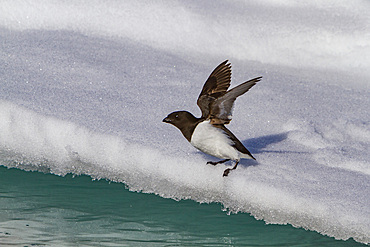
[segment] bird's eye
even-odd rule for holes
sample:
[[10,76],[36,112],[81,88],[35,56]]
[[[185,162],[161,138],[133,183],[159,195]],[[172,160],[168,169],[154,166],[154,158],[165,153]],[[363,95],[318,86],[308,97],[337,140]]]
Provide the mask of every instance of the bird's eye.
[[179,116],[180,115],[175,115],[175,118],[178,118]]

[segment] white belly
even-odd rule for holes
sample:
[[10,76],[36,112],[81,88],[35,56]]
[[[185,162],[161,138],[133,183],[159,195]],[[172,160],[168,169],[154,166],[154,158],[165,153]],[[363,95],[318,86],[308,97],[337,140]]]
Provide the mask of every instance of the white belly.
[[191,144],[195,147],[203,152],[221,159],[225,159],[240,160],[240,152],[233,147],[233,142],[228,137],[223,130],[212,126],[209,121],[205,121],[198,124],[195,129],[191,138]]

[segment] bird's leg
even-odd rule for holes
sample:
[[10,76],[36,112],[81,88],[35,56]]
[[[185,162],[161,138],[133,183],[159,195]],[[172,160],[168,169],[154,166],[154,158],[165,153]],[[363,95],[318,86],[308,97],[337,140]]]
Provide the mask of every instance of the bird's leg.
[[234,166],[234,167],[226,169],[223,174],[223,177],[228,176],[229,172],[232,170],[236,169],[239,163],[239,160],[236,160],[236,162]]
[[231,159],[224,159],[226,160],[222,160],[217,162],[208,161],[207,164],[215,165],[219,164],[224,163],[230,160]]

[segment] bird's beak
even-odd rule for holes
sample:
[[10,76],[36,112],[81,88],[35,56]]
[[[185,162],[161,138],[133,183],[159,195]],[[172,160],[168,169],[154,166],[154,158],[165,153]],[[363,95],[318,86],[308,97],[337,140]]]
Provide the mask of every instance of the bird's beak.
[[162,122],[169,123],[172,121],[167,117],[163,119]]

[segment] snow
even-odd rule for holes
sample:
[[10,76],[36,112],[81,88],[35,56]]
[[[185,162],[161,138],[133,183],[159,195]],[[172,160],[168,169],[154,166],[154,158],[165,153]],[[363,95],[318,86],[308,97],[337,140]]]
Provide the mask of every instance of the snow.
[[[370,4],[366,1],[312,1],[304,3],[297,1],[215,1],[211,4],[207,2],[187,1],[126,2],[120,1],[19,1],[0,2],[0,37],[2,44],[0,51],[0,164],[23,169],[34,169],[60,175],[69,173],[89,175],[94,178],[122,182],[132,190],[154,193],[166,198],[195,200],[201,202],[220,202],[232,212],[247,212],[269,223],[288,224],[316,231],[340,239],[352,238],[363,243],[370,243],[370,169],[369,155],[370,131],[369,106],[370,18],[368,14]],[[232,121],[228,127],[249,149],[258,162],[245,160],[226,178],[222,177],[225,165],[211,166],[205,163],[210,160],[217,160],[198,151],[190,145],[175,127],[160,122],[169,113],[176,110],[187,110],[199,117],[200,111],[196,105],[196,99],[207,77],[217,65],[228,58],[233,66],[232,87],[251,78],[263,76],[262,81],[237,100]]]

